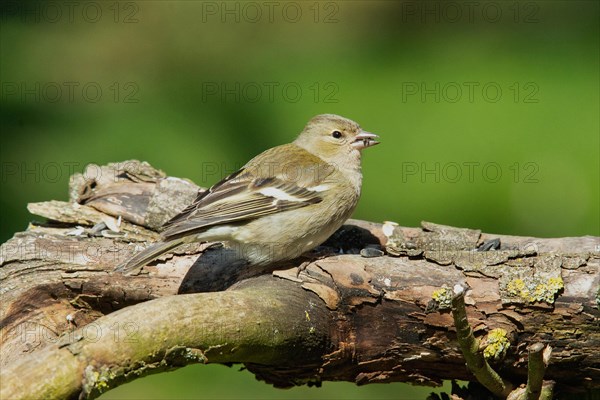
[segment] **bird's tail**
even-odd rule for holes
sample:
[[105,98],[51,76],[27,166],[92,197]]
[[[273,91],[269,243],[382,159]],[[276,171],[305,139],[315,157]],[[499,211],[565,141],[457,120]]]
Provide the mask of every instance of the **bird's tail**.
[[140,252],[124,263],[118,266],[114,271],[125,273],[123,274],[128,274],[139,268],[144,266],[161,255],[179,246],[185,242],[181,239],[164,242],[160,242],[153,244],[144,250]]

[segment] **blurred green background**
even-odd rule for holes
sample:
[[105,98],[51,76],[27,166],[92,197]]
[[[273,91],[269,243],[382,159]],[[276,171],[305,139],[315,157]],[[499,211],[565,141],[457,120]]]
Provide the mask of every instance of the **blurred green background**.
[[[390,220],[412,227],[424,220],[506,234],[549,237],[556,236],[600,235],[599,3],[595,1],[461,2],[372,1],[326,2],[194,2],[190,1],[84,2],[4,2],[0,5],[1,157],[1,242],[24,229],[33,217],[26,212],[27,202],[67,199],[68,176],[91,163],[101,164],[130,159],[145,160],[173,176],[185,177],[207,187],[268,147],[291,141],[310,117],[320,113],[336,113],[357,120],[365,129],[380,134],[382,144],[365,152],[363,196],[354,217],[376,221]],[[325,383],[322,389],[296,388],[284,392],[255,381],[249,373],[217,366],[194,366],[172,373],[145,378],[108,393],[104,398],[421,398],[430,391],[397,384],[359,387],[346,383]]]

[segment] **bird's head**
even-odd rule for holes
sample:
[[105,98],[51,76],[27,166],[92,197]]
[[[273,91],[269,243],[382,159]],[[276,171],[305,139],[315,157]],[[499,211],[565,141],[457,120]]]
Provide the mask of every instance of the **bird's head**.
[[351,160],[360,160],[360,152],[364,149],[379,144],[375,139],[379,136],[362,130],[356,122],[340,116],[332,114],[324,114],[316,116],[310,120],[295,142],[299,146],[318,156],[325,161],[337,164],[344,164]]

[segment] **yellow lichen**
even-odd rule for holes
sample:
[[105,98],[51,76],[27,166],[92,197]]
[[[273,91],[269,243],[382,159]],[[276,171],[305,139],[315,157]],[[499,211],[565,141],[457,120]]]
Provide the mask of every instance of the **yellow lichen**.
[[101,393],[106,390],[110,388],[110,387],[107,382],[108,379],[105,377],[101,377],[96,383],[96,387]]
[[85,370],[85,376],[84,391],[88,393],[88,394],[92,392],[103,393],[111,388],[110,382],[115,379],[116,375],[111,369],[107,367],[103,367],[100,371],[95,370],[93,366],[88,366]]
[[507,333],[504,329],[500,328],[496,328],[491,330],[488,334],[485,340],[485,347],[483,352],[485,359],[500,359],[503,357],[510,346],[510,343],[507,337]]
[[546,302],[550,304],[554,303],[556,294],[564,288],[563,279],[559,276],[549,278],[546,282],[541,282],[536,279],[529,279],[525,280],[518,278],[513,279],[507,284],[506,289],[509,295],[520,298],[530,303],[539,302]]
[[507,290],[509,294],[523,298],[524,298],[528,297],[529,293],[525,283],[522,279],[517,278],[510,281],[507,286]]
[[556,292],[564,288],[564,283],[562,279],[562,277],[553,277],[548,280],[548,286],[550,290],[554,290]]
[[452,292],[448,287],[443,287],[436,290],[432,293],[432,299],[438,303],[439,309],[447,309],[451,307],[452,297]]
[[542,301],[546,298],[547,285],[545,284],[538,284],[535,288],[532,295],[528,296],[527,298],[529,302]]

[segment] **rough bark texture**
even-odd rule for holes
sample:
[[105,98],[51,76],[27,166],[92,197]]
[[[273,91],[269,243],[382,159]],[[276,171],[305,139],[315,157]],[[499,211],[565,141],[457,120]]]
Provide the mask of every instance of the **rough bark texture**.
[[[526,381],[528,346],[537,342],[552,345],[553,353],[544,378],[557,381],[556,393],[600,387],[599,266],[600,239],[596,237],[545,239],[496,235],[426,223],[420,229],[351,221],[333,236],[318,253],[306,259],[266,269],[230,267],[226,247],[193,244],[150,265],[138,276],[125,276],[112,272],[115,266],[158,237],[154,230],[183,207],[202,189],[185,180],[168,177],[144,163],[131,161],[98,168],[71,178],[70,201],[30,204],[30,212],[49,219],[17,234],[0,248],[1,339],[0,360],[3,398],[64,397],[93,396],[134,377],[195,362],[242,362],[259,377],[280,387],[335,379],[365,383],[399,381],[436,385],[444,379],[474,380],[458,347],[450,308],[451,288],[457,283],[469,285],[467,315],[476,336],[488,345],[485,350],[497,372],[517,386]],[[502,328],[511,347],[499,346],[485,335],[495,328]],[[386,250],[387,255],[379,256],[378,247]],[[307,266],[299,275],[297,265]]]

